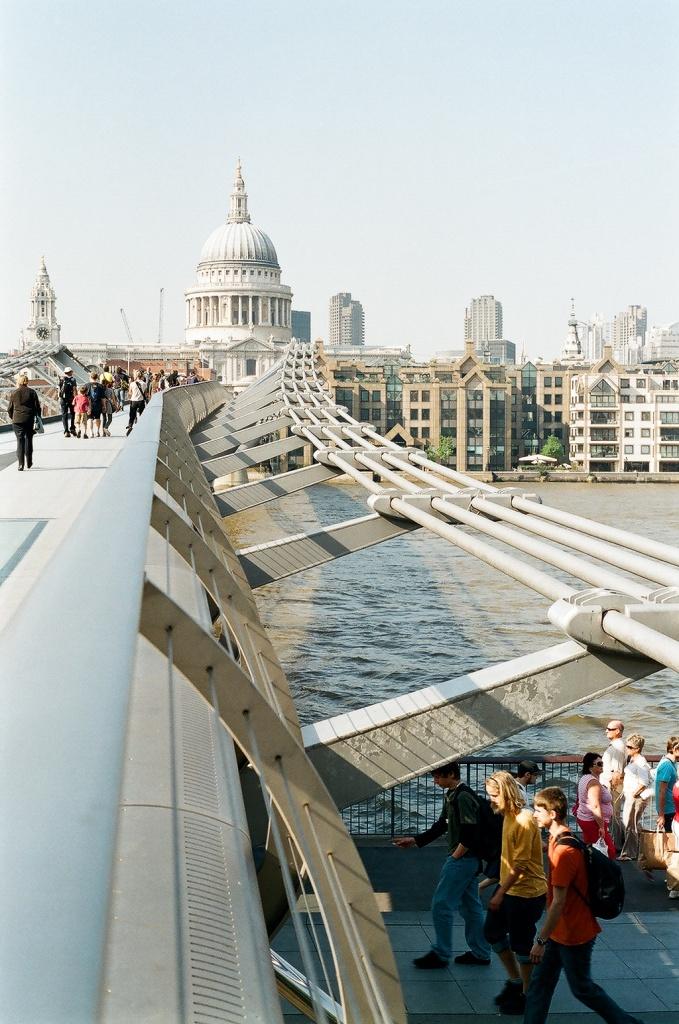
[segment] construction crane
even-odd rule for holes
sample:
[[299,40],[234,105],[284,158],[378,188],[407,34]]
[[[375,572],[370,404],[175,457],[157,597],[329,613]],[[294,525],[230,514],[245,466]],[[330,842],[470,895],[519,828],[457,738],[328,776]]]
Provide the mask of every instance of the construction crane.
[[124,309],[121,306],[120,313],[124,324],[128,339],[128,344],[127,371],[129,377],[130,371],[130,350],[134,347],[134,343],[131,331]]
[[164,301],[164,287],[160,287],[159,308],[159,315],[158,338],[158,344],[162,346],[163,334],[163,323]]

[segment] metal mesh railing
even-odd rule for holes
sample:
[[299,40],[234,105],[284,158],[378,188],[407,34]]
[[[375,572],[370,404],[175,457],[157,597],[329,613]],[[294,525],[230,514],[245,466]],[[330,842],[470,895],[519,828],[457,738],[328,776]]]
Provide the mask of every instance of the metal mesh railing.
[[[385,837],[420,832],[430,827],[440,814],[442,803],[441,789],[435,785],[431,776],[427,774],[379,793],[368,799],[344,808],[341,815],[348,830],[354,837]],[[542,769],[537,785],[527,787],[529,802],[536,791],[547,786],[559,786],[567,795],[570,809],[575,801],[578,781],[581,774],[581,758],[556,755],[532,758]],[[466,758],[460,760],[462,780],[476,792],[485,794],[485,778],[494,771],[505,770],[515,774],[519,759]],[[652,798],[646,807],[642,824],[644,828],[655,829],[655,802]],[[658,762],[659,756],[646,755],[652,767]],[[578,829],[574,819],[569,815],[571,827]]]

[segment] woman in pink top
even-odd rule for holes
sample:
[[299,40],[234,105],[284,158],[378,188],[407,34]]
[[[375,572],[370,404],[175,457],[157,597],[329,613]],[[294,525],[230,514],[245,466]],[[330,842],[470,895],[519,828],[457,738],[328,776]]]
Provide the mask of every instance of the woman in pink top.
[[583,840],[587,843],[595,843],[600,837],[605,841],[610,859],[616,859],[616,849],[609,831],[609,825],[613,810],[611,793],[606,787],[601,785],[600,778],[603,768],[603,760],[600,754],[589,752],[584,756],[582,774],[578,784],[578,805],[576,818],[582,833]]

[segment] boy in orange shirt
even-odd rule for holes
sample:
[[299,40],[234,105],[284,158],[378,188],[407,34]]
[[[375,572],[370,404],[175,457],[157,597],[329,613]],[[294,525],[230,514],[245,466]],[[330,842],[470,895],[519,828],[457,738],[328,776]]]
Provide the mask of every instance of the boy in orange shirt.
[[535,966],[526,997],[524,1024],[543,1024],[547,1019],[553,994],[563,968],[569,986],[574,996],[610,1024],[642,1024],[639,1020],[621,1009],[591,977],[591,958],[596,936],[601,930],[587,902],[588,878],[583,851],[558,840],[570,835],[567,823],[567,798],[559,787],[549,787],[537,792],[534,801],[534,819],[539,828],[547,828],[549,833],[548,911],[538,931],[530,955]]

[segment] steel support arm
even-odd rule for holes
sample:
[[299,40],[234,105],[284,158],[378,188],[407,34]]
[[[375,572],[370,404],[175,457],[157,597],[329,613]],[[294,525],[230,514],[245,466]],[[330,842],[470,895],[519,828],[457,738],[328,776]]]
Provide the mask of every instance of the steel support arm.
[[277,416],[270,419],[264,420],[253,425],[196,446],[196,453],[200,461],[203,462],[215,457],[231,453],[242,445],[247,445],[254,441],[288,427],[294,422],[290,416]]
[[417,529],[417,525],[405,520],[389,519],[376,514],[361,517],[323,529],[289,537],[237,551],[250,586],[254,589],[374,545]]
[[342,475],[341,470],[316,464],[310,466],[231,488],[227,491],[214,495],[214,499],[222,516],[226,517],[249,509],[303,489],[309,486],[336,478]]
[[554,717],[571,708],[660,670],[659,664],[644,659],[600,652],[591,653],[572,640],[516,659],[304,727],[302,731],[307,752],[340,807],[362,800],[398,783],[404,782],[456,757],[467,756],[513,734]]
[[230,455],[210,460],[202,464],[204,473],[209,481],[228,475],[242,469],[259,465],[277,456],[300,449],[308,442],[304,439],[292,436],[240,451]]

